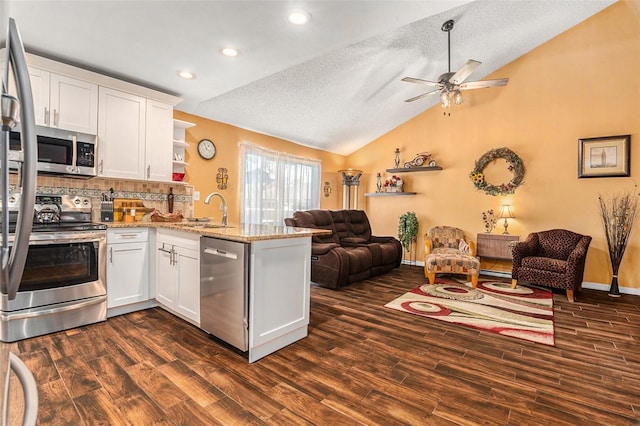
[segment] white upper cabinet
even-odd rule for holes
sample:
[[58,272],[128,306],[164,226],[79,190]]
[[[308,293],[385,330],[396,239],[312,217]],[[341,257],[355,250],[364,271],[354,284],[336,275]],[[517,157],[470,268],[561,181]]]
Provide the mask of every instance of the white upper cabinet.
[[50,72],[35,68],[29,68],[29,72],[30,80],[34,103],[34,109],[36,125],[45,126],[49,126],[50,118]]
[[173,109],[171,105],[112,89],[100,87],[99,96],[98,157],[99,157],[98,172],[100,176],[142,180],[171,181],[172,173],[172,161]]
[[92,83],[56,74],[37,68],[30,68],[29,71],[34,100],[34,111],[37,125],[49,127],[95,135],[97,131],[98,99],[98,86]]
[[[173,127],[173,106],[182,100],[175,96],[38,56],[26,54],[33,94],[36,125],[98,136],[98,176],[118,178],[170,182],[172,178],[174,156]],[[15,93],[15,85],[10,80],[10,93]]]
[[145,179],[145,143],[146,99],[142,97],[112,89],[100,87],[99,93],[98,148],[98,172],[100,176],[134,179]]
[[147,100],[146,111],[146,142],[145,146],[146,176],[147,179],[157,181],[171,181],[172,177],[173,135],[173,106],[165,103],[151,100]]

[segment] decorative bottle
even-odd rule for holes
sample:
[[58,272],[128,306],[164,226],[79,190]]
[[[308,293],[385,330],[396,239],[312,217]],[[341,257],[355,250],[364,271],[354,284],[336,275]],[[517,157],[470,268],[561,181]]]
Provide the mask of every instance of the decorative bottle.
[[169,189],[168,197],[167,195],[168,205],[168,211],[169,213],[173,213],[174,203],[174,198],[173,189],[171,186]]

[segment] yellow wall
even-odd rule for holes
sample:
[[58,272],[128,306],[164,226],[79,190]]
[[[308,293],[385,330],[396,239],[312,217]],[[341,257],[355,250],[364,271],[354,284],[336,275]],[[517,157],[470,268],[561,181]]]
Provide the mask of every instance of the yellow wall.
[[[203,201],[207,194],[216,191],[222,193],[227,201],[230,225],[239,223],[240,213],[240,152],[238,141],[250,142],[274,150],[304,157],[322,160],[322,182],[329,181],[333,191],[329,197],[321,196],[321,209],[336,209],[341,207],[341,194],[338,186],[341,181],[335,171],[344,167],[345,157],[315,149],[306,147],[274,137],[268,136],[179,111],[175,111],[174,118],[194,123],[197,125],[186,130],[186,141],[189,145],[186,151],[185,160],[188,164],[185,181],[194,186],[194,191],[199,191],[201,199],[194,202],[194,214],[198,217],[207,216],[219,221],[221,214],[218,209],[219,199],[214,199],[210,205],[205,205]],[[197,154],[197,142],[205,138],[213,141],[217,150],[216,156],[211,160],[204,160]],[[216,176],[219,168],[227,168],[229,177],[227,190],[217,189]]]
[[[230,223],[239,222],[239,141],[247,141],[276,150],[322,160],[323,181],[330,181],[333,192],[329,198],[321,197],[321,209],[342,208],[341,178],[336,171],[347,166],[365,171],[361,181],[359,207],[367,210],[375,235],[397,235],[398,216],[407,211],[415,211],[421,224],[416,258],[423,259],[423,234],[429,226],[449,224],[460,227],[474,240],[477,233],[484,232],[481,214],[490,208],[498,212],[501,204],[510,203],[516,218],[510,221],[509,232],[524,239],[529,232],[554,228],[565,228],[594,237],[587,258],[585,282],[610,283],[611,269],[597,202],[598,195],[633,188],[634,182],[629,178],[577,179],[579,138],[631,134],[631,169],[633,178],[640,169],[640,91],[640,15],[637,3],[623,1],[614,5],[502,68],[487,78],[510,78],[509,84],[502,88],[464,92],[465,102],[445,117],[439,105],[430,109],[347,157],[305,147],[290,142],[176,111],[175,118],[197,123],[196,127],[187,129],[187,179],[203,197],[216,189],[215,175],[219,166],[229,169],[229,188],[223,192],[229,203]],[[488,150],[504,146],[514,150],[524,161],[526,172],[524,184],[511,196],[491,197],[476,189],[468,178],[476,160]],[[364,197],[364,192],[375,192],[376,173],[393,167],[394,148],[400,148],[402,163],[411,160],[418,152],[429,151],[443,171],[403,173],[406,191],[416,191],[418,195],[393,197]],[[620,286],[640,289],[640,232],[635,228],[621,267]],[[195,145],[202,137],[215,141],[218,153],[212,161],[204,161],[196,154]],[[505,163],[487,167],[490,183],[508,182],[512,175],[503,168]],[[214,207],[204,205],[202,201],[195,202],[195,216],[221,216]],[[502,233],[501,221],[493,232]],[[491,267],[509,269],[509,265]]]
[[[629,178],[577,179],[579,138],[631,134],[631,175],[639,184],[640,158],[640,32],[638,9],[628,2],[619,2],[497,71],[490,78],[510,78],[507,87],[464,92],[465,104],[451,109],[451,116],[444,116],[440,105],[428,110],[349,156],[347,166],[364,170],[363,192],[375,192],[375,174],[393,166],[394,148],[400,148],[402,161],[408,161],[418,152],[429,151],[444,170],[433,172],[404,173],[406,191],[415,191],[419,195],[396,197],[363,197],[362,201],[376,234],[397,235],[398,216],[407,211],[415,211],[420,222],[420,237],[418,243],[418,260],[423,258],[423,234],[429,226],[448,224],[460,227],[475,240],[475,235],[484,231],[481,213],[489,208],[499,212],[500,204],[511,203],[516,218],[510,221],[509,231],[524,238],[529,232],[554,228],[564,228],[593,236],[586,263],[585,282],[610,283],[611,275],[607,247],[598,209],[598,195],[633,188],[634,182]],[[524,161],[526,172],[524,184],[510,196],[494,197],[477,190],[468,178],[476,160],[488,150],[504,146],[514,150]],[[634,229],[620,272],[620,286],[640,288],[640,230]],[[497,184],[508,181],[512,175],[507,173],[503,180],[489,181]],[[502,233],[500,222],[493,233]]]

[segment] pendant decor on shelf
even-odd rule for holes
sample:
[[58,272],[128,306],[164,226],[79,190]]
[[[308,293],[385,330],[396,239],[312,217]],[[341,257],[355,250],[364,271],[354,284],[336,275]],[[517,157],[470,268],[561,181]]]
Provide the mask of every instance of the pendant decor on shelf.
[[216,176],[216,180],[218,189],[222,190],[227,189],[227,186],[229,177],[226,168],[218,168],[218,172]]
[[[476,161],[474,169],[470,172],[469,176],[476,188],[492,196],[512,194],[516,191],[514,190],[523,183],[525,172],[525,168],[523,163],[519,156],[513,151],[505,147],[491,150],[483,155]],[[485,180],[484,171],[486,167],[498,159],[503,159],[507,162],[509,171],[513,172],[513,178],[507,183],[496,185],[490,183]]]

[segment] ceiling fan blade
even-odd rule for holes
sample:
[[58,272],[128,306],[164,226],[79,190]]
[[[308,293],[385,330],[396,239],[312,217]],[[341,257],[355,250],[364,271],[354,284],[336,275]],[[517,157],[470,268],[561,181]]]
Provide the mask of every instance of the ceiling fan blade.
[[455,85],[461,84],[465,79],[469,77],[476,68],[481,65],[481,62],[475,60],[469,59],[449,80],[449,82]]
[[465,90],[496,87],[502,86],[506,86],[509,80],[508,78],[501,78],[503,79],[485,80],[464,83],[459,86],[459,90]]
[[441,83],[429,81],[421,79],[409,77],[405,77],[401,79],[403,80],[402,81],[414,83],[431,86],[433,87],[442,88],[443,86]]
[[432,94],[439,93],[440,91],[439,89],[435,89],[437,90],[430,91],[409,99],[406,99],[405,102],[412,102],[423,98],[428,96]]

